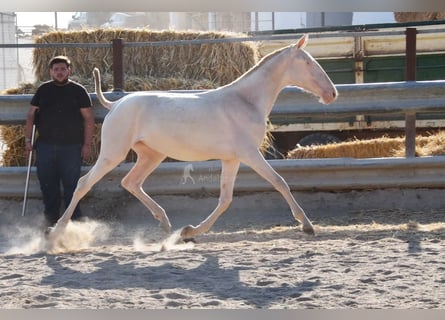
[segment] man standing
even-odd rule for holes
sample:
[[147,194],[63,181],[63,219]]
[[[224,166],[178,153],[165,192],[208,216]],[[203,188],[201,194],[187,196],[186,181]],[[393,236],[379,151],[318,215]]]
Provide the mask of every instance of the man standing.
[[[33,123],[36,125],[37,139],[35,144],[37,173],[43,198],[44,208],[44,213],[48,226],[53,226],[61,216],[60,211],[62,196],[60,186],[63,186],[63,194],[64,208],[68,207],[80,176],[82,162],[82,158],[89,158],[91,154],[91,147],[94,130],[94,117],[91,100],[86,89],[81,85],[69,79],[72,69],[70,60],[65,56],[56,56],[50,60],[49,71],[52,80],[45,82],[39,86],[31,101],[31,106],[27,116],[25,131],[26,151],[32,152],[32,143],[31,139]],[[78,205],[73,213],[72,220],[78,220],[82,215]]]

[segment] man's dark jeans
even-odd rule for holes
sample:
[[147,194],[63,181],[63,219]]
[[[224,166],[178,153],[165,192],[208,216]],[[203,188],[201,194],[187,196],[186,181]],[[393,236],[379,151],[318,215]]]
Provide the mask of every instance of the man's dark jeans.
[[[63,194],[64,208],[66,209],[72,199],[73,193],[77,185],[80,175],[82,161],[81,156],[81,144],[75,144],[64,145],[60,144],[47,144],[38,141],[36,144],[36,162],[37,174],[40,184],[45,209],[44,214],[49,225],[55,224],[61,215],[60,210],[62,197],[61,186],[63,187]],[[81,211],[78,204],[72,216],[73,221],[81,217]]]

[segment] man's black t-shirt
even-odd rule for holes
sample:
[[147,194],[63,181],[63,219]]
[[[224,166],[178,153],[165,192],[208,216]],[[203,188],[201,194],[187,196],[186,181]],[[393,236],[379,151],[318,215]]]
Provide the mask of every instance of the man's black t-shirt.
[[39,107],[39,110],[35,118],[35,122],[38,133],[38,140],[46,143],[61,144],[82,144],[84,136],[83,118],[79,109],[93,106],[91,100],[86,90],[82,85],[70,80],[67,84],[61,86],[54,83],[54,81],[49,81],[42,84],[37,90],[31,101],[31,105]]

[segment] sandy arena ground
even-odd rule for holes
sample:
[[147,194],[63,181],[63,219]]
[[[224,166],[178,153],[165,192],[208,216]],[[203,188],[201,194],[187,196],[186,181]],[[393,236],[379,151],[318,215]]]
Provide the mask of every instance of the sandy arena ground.
[[[0,201],[0,308],[39,308],[121,308],[125,309],[204,308],[270,309],[331,308],[445,308],[445,233],[444,212],[374,211],[364,211],[344,216],[314,218],[316,236],[305,236],[290,216],[278,217],[276,224],[261,218],[263,213],[257,213],[256,223],[250,223],[240,214],[236,220],[230,215],[225,219],[221,218],[210,233],[195,238],[196,243],[176,244],[174,236],[169,238],[160,231],[153,218],[131,215],[70,224],[62,244],[51,252],[47,252],[41,226],[41,216],[37,214],[20,217],[21,201]],[[176,215],[176,225],[192,223],[187,215],[182,220]],[[40,205],[31,201],[31,209]]]

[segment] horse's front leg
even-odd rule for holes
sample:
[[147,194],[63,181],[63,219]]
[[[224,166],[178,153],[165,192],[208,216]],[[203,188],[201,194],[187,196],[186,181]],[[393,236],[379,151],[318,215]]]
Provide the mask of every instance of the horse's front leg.
[[289,206],[295,219],[302,223],[302,227],[304,232],[310,234],[314,234],[314,230],[311,222],[308,218],[303,210],[297,202],[293,196],[287,183],[270,165],[264,158],[258,150],[253,151],[249,153],[244,157],[241,161],[250,167],[266,180],[272,184],[276,190],[280,192],[285,199]]
[[181,230],[181,236],[183,239],[192,238],[197,235],[207,232],[211,228],[218,218],[229,206],[232,201],[233,195],[233,190],[236,177],[239,167],[240,162],[237,160],[223,160],[222,163],[222,168],[220,186],[220,195],[218,205],[210,215],[198,225],[195,227],[190,225],[185,227]]

